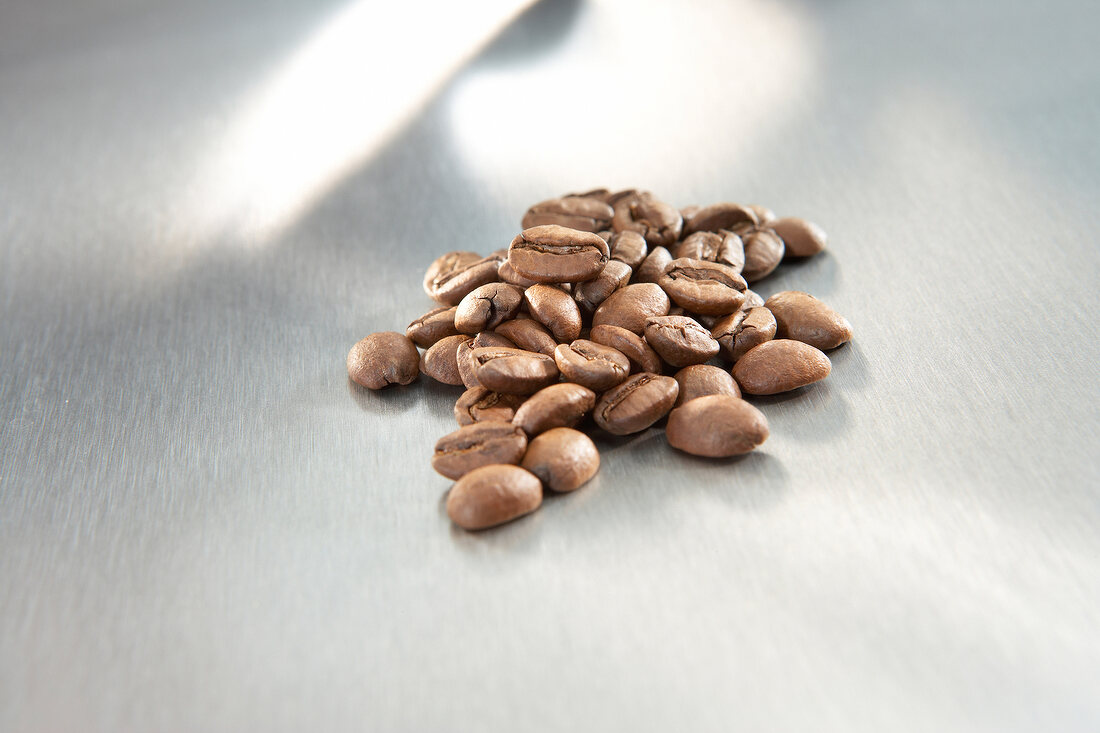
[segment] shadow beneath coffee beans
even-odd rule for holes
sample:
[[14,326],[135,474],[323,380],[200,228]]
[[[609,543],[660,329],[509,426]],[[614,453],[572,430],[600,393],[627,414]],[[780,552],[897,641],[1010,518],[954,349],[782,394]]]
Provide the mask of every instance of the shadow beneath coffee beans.
[[361,411],[379,415],[390,415],[408,410],[418,403],[423,400],[424,377],[420,378],[408,385],[392,385],[380,390],[372,390],[361,386],[348,377],[346,380],[348,393]]
[[863,391],[874,382],[868,367],[868,359],[856,340],[842,345],[834,350],[826,352],[832,362],[833,368],[829,378],[838,384],[842,384],[846,390]]
[[848,401],[844,395],[845,389],[827,381],[801,388],[795,392],[805,391],[804,395],[793,397],[778,395],[767,397],[752,397],[751,402],[763,412],[768,420],[771,433],[805,443],[829,443],[848,433],[852,428]]

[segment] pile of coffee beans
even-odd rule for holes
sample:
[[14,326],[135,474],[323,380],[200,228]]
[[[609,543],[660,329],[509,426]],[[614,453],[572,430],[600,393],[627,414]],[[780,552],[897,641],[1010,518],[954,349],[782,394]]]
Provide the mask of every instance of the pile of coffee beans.
[[444,253],[427,268],[422,287],[439,305],[413,321],[404,333],[375,332],[353,346],[346,361],[350,379],[369,390],[412,383],[420,373],[445,384],[466,387],[453,408],[458,429],[437,441],[431,461],[435,471],[454,481],[447,499],[448,516],[468,531],[492,527],[531,513],[540,506],[544,491],[569,492],[580,488],[599,470],[600,458],[594,442],[579,427],[620,436],[640,432],[663,421],[670,446],[693,455],[722,458],[751,452],[769,437],[767,419],[741,395],[770,395],[804,387],[827,377],[832,365],[824,352],[852,339],[850,323],[824,303],[801,291],[779,292],[765,300],[747,286],[771,274],[783,260],[813,256],[826,248],[826,234],[816,225],[799,218],[779,218],[764,206],[727,203],[678,209],[643,191],[598,189],[539,202],[523,215],[522,230],[507,247],[484,256],[467,250]]

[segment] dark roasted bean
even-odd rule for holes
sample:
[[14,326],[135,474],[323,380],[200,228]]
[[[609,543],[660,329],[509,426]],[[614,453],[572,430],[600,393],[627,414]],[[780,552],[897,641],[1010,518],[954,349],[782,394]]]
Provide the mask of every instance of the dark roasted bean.
[[614,292],[628,283],[632,273],[631,267],[621,261],[611,260],[605,266],[598,277],[592,280],[576,284],[573,295],[575,300],[583,313],[590,314],[608,297]]
[[541,283],[578,282],[592,279],[597,276],[609,259],[610,254],[607,242],[594,233],[576,230],[556,225],[546,225],[526,229],[514,239],[510,246],[508,259],[514,271],[522,276]]
[[474,349],[472,353],[475,364],[475,372],[477,379],[482,386],[495,391],[511,394],[531,394],[557,381],[559,372],[553,358],[539,353],[517,349],[490,347]]
[[613,230],[617,232],[635,231],[643,235],[649,246],[669,246],[678,241],[683,227],[683,222],[680,212],[674,207],[658,200],[648,193],[642,193],[634,196],[623,197],[614,204]]
[[724,315],[738,310],[744,302],[744,291],[747,287],[743,278],[730,266],[703,260],[683,258],[674,260],[666,266],[664,273],[658,281],[658,285],[679,305],[689,311],[710,315]]

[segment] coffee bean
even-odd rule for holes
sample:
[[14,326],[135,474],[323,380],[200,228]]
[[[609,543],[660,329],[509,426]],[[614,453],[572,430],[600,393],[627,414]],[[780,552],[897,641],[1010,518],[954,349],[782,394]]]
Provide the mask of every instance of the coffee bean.
[[757,216],[758,226],[770,226],[770,223],[776,220],[776,215],[770,208],[756,204],[750,204],[746,206]]
[[688,220],[703,208],[697,205],[690,205],[679,209],[684,223],[684,233],[686,233],[687,224]]
[[588,198],[592,198],[606,203],[613,193],[608,188],[596,188],[584,192],[564,194],[561,198],[569,198],[573,197]]
[[655,283],[663,273],[664,269],[673,259],[668,249],[661,247],[654,247],[636,271],[632,279],[636,283]]
[[434,470],[450,479],[456,479],[478,467],[494,464],[519,464],[527,447],[527,437],[522,429],[508,422],[488,421],[467,425],[437,440],[431,463]]
[[559,427],[540,434],[531,441],[521,463],[521,467],[536,475],[547,489],[557,492],[568,492],[578,489],[592,478],[599,470],[600,458],[595,445],[587,435],[571,428]]
[[774,338],[777,330],[776,320],[767,307],[755,307],[748,309],[743,309],[720,320],[711,330],[711,336],[718,341],[724,356],[732,362],[736,362],[749,350]]
[[503,336],[493,332],[486,331],[480,333],[471,340],[459,345],[456,351],[456,362],[463,385],[469,388],[481,386],[476,377],[476,363],[473,357],[473,350],[477,348],[494,347],[514,348],[515,344]]
[[593,414],[595,422],[606,431],[616,435],[627,435],[645,430],[666,415],[672,407],[678,394],[678,383],[672,378],[650,373],[639,373],[629,377],[621,384],[604,393],[596,403]]
[[515,272],[508,260],[504,260],[498,268],[498,276],[499,280],[523,288],[527,288],[536,284],[534,280],[522,276]]
[[723,231],[719,232],[697,232],[689,236],[675,247],[673,251],[675,259],[686,258],[718,262],[733,268],[735,272],[740,273],[744,265],[745,259],[743,243],[740,237],[732,232]]
[[500,421],[511,422],[519,405],[522,404],[523,398],[515,395],[506,395],[488,390],[483,387],[473,387],[464,392],[455,404],[454,413],[456,420],[460,426],[468,425],[479,422]]
[[445,277],[462,268],[480,260],[482,256],[475,252],[467,251],[451,251],[437,257],[430,265],[426,271],[423,280],[423,289],[430,297],[435,298],[437,278]]
[[744,393],[756,395],[769,395],[796,389],[824,379],[831,371],[831,362],[823,352],[798,340],[776,339],[762,344],[748,351],[735,363],[732,373]]
[[513,269],[520,275],[540,283],[579,282],[592,279],[597,276],[609,259],[609,249],[605,240],[590,232],[584,232],[555,225],[545,225],[526,229],[511,242],[508,259]]
[[607,325],[600,325],[592,328],[590,334],[590,340],[613,348],[624,354],[630,362],[631,370],[637,372],[650,372],[659,373],[662,369],[662,364],[659,356],[645,341],[641,336],[619,326]]
[[558,345],[554,353],[555,361],[561,374],[567,381],[579,384],[597,392],[602,392],[623,381],[629,375],[630,363],[627,357],[615,349],[592,341],[580,339],[568,344]]
[[454,325],[454,315],[457,307],[442,306],[432,310],[410,323],[406,330],[405,335],[417,345],[426,349],[443,337],[459,334]]
[[614,292],[628,283],[632,274],[631,268],[626,263],[611,259],[595,279],[577,284],[574,289],[574,298],[583,313],[592,313],[608,297]]
[[616,291],[600,304],[592,317],[592,327],[603,325],[616,325],[641,334],[649,317],[668,314],[670,302],[666,293],[656,283],[641,283],[628,285]]
[[851,339],[852,335],[851,324],[845,318],[821,301],[806,293],[798,291],[784,291],[771,296],[765,304],[774,315],[777,326],[776,335],[780,338],[792,339],[809,344],[820,350],[827,350],[835,348]]
[[751,209],[736,203],[721,203],[711,205],[697,211],[685,225],[686,233],[691,234],[700,231],[709,231],[714,232],[725,230],[739,233],[745,229],[754,227],[759,223],[756,215]]
[[785,256],[790,257],[809,257],[826,249],[827,235],[818,225],[800,218],[786,217],[771,222],[767,225],[782,239],[785,245]]
[[470,340],[470,336],[462,335],[456,335],[443,338],[431,346],[421,355],[419,367],[421,372],[444,384],[453,385],[464,384],[457,366],[457,351],[460,345]]
[[470,259],[470,252],[454,252],[443,256],[434,262],[425,277],[425,291],[436,301],[449,305],[456,305],[470,292],[476,288],[498,280],[498,269],[504,258],[498,252],[483,258],[477,257]]
[[516,286],[505,283],[495,282],[478,287],[465,296],[459,304],[455,313],[455,327],[459,332],[471,335],[494,328],[504,321],[513,317],[518,311],[523,299],[523,291]]
[[540,506],[542,499],[542,488],[540,480],[528,471],[513,465],[489,465],[473,470],[457,481],[451,489],[446,502],[447,514],[455,524],[467,530],[479,530],[499,525],[533,512]]
[[550,332],[538,322],[528,318],[518,318],[503,323],[497,327],[496,332],[503,335],[514,342],[516,346],[524,350],[545,354],[552,357],[558,343]]
[[709,457],[727,457],[748,453],[764,442],[769,434],[767,419],[757,408],[739,398],[723,394],[697,397],[670,412],[666,430],[666,434],[669,444],[676,449],[695,455]]
[[783,240],[770,229],[759,229],[746,234],[742,237],[745,251],[745,264],[741,274],[750,283],[761,279],[774,271],[783,257],[784,249]]
[[681,315],[686,315],[695,320],[709,330],[712,330],[716,323],[726,316],[704,314],[693,312],[686,312]]
[[740,390],[730,373],[719,367],[702,364],[686,366],[673,375],[679,386],[678,396],[675,403],[676,407],[699,397],[718,394],[727,395],[740,398],[741,394]]
[[693,259],[682,258],[671,261],[657,284],[679,305],[689,311],[710,315],[722,315],[734,312],[740,308],[744,301],[744,290],[748,287],[742,277],[731,267],[715,262]]
[[592,390],[575,383],[560,383],[546,387],[527,398],[517,409],[512,423],[523,429],[528,436],[534,436],[555,427],[575,427],[594,405],[596,396]]
[[711,337],[710,332],[693,319],[685,316],[663,316],[648,318],[645,329],[645,337],[648,344],[669,364],[676,367],[681,367],[705,362],[717,354],[719,350],[719,343]]
[[674,207],[658,200],[648,193],[642,193],[635,196],[622,198],[614,204],[614,215],[612,221],[612,227],[616,232],[635,231],[643,235],[649,246],[669,246],[678,241],[683,227],[683,221],[679,211]]
[[533,319],[539,322],[550,330],[558,342],[569,342],[579,337],[582,327],[582,318],[578,305],[568,293],[552,285],[540,284],[528,288],[523,295],[529,312]]
[[584,232],[596,232],[609,227],[613,214],[612,207],[594,197],[580,196],[570,196],[541,202],[531,207],[524,216],[522,222],[523,229],[544,225],[557,225]]
[[639,267],[646,257],[648,252],[648,246],[643,236],[635,231],[622,231],[611,235],[608,241],[612,260],[617,260],[626,264],[633,270]]
[[557,381],[560,374],[553,358],[542,354],[517,349],[490,347],[474,349],[472,353],[475,364],[476,378],[482,386],[492,390],[509,394],[531,394]]
[[415,345],[408,337],[396,332],[378,332],[370,335],[357,342],[349,352],[347,359],[347,367],[350,378],[356,383],[364,387],[375,390],[394,384],[406,385],[415,380],[419,372],[418,364],[420,357]]
[[632,188],[615,191],[606,197],[606,202],[614,208],[620,201],[630,198],[637,198],[644,195],[649,195],[647,192]]
[[763,306],[765,302],[764,298],[754,291],[750,289],[746,289],[745,294],[746,298],[745,302],[742,306],[743,311],[751,308]]

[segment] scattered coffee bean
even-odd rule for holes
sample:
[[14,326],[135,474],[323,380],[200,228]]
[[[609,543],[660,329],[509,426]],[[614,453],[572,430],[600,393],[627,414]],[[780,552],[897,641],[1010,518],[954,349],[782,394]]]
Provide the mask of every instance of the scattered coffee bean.
[[776,218],[775,212],[765,206],[754,204],[750,204],[747,206],[756,216],[759,226],[770,225]]
[[482,387],[473,387],[464,392],[455,404],[454,413],[457,422],[461,427],[479,422],[498,421],[511,422],[517,409],[523,401],[521,397],[493,392]]
[[553,356],[561,374],[567,381],[579,384],[597,392],[602,392],[622,382],[630,373],[630,363],[627,357],[616,349],[592,341],[580,339],[568,344],[558,345]]
[[635,372],[650,372],[659,373],[662,369],[662,364],[659,356],[638,334],[618,326],[608,325],[600,325],[592,328],[590,334],[590,340],[613,348],[624,354],[630,362],[631,370]]
[[527,288],[536,284],[534,280],[522,276],[515,272],[508,260],[504,260],[500,265],[498,269],[498,277],[500,281],[519,286],[522,288]]
[[689,311],[709,315],[723,315],[737,311],[744,302],[745,280],[731,267],[719,263],[696,259],[679,258],[669,263],[657,284],[679,305]]
[[528,436],[534,436],[552,428],[561,427],[575,427],[580,421],[594,406],[596,395],[591,389],[569,382],[556,384],[546,387],[532,395],[517,408],[512,423],[521,427]]
[[696,212],[687,223],[685,231],[690,234],[701,231],[717,232],[723,230],[739,233],[743,230],[755,227],[759,223],[756,215],[751,209],[735,203],[721,203],[705,207]]
[[581,282],[596,277],[610,258],[607,242],[594,233],[580,231],[556,225],[545,225],[526,229],[511,242],[508,259],[514,271],[520,275],[540,283]]
[[635,231],[624,231],[612,234],[608,240],[612,260],[617,260],[626,264],[633,270],[638,268],[647,256],[648,250],[647,242],[641,234]]
[[803,342],[785,339],[775,339],[762,344],[748,351],[734,365],[732,373],[744,393],[755,395],[769,395],[796,389],[824,379],[831,371],[831,362],[823,352]]
[[347,369],[350,377],[355,383],[372,390],[381,389],[391,384],[407,385],[416,379],[420,370],[418,366],[420,357],[415,345],[408,337],[396,332],[382,332],[369,335],[355,344],[349,352],[347,359]]
[[721,394],[741,398],[740,390],[730,373],[719,367],[703,364],[685,366],[673,376],[679,387],[678,397],[674,405],[677,407],[698,397]]
[[718,394],[696,398],[676,408],[670,413],[666,429],[667,440],[672,447],[691,454],[708,457],[727,457],[748,453],[764,442],[769,434],[767,420],[759,410],[747,402],[731,395]]
[[702,363],[717,355],[719,348],[718,342],[711,337],[710,331],[691,318],[684,316],[661,316],[648,318],[645,328],[645,337],[648,344],[670,365],[680,367]]
[[754,291],[750,289],[746,289],[745,294],[746,297],[745,302],[742,306],[743,311],[756,307],[763,306],[765,302],[764,298]]
[[745,264],[741,273],[747,282],[753,282],[761,279],[774,271],[783,258],[784,248],[783,240],[771,230],[765,229],[758,229],[743,236],[745,255]]
[[519,464],[527,447],[527,437],[523,430],[509,422],[487,421],[467,425],[437,440],[431,463],[434,470],[448,478],[456,479],[478,467],[494,464]]
[[538,203],[531,207],[522,219],[522,228],[526,229],[543,225],[557,225],[580,231],[595,232],[605,229],[609,226],[613,215],[612,207],[594,197],[582,196],[568,196]]
[[462,335],[444,337],[427,349],[420,357],[420,371],[439,382],[450,385],[462,385],[463,381],[457,365],[457,351],[460,345],[470,340],[470,336]]
[[656,283],[663,273],[665,268],[673,259],[669,250],[663,247],[654,247],[636,271],[633,277],[634,283]]
[[792,339],[806,343],[820,350],[827,350],[835,348],[851,339],[852,335],[851,324],[845,318],[821,301],[806,293],[798,291],[784,291],[771,296],[764,305],[774,314],[777,327],[776,334],[778,338]]
[[478,287],[465,296],[456,308],[454,324],[458,332],[472,335],[495,328],[504,321],[513,317],[518,311],[523,299],[523,292],[521,288],[506,283],[496,282]]
[[590,314],[608,297],[614,292],[628,283],[631,277],[632,271],[626,263],[611,259],[595,279],[577,284],[574,289],[574,298],[583,313]]
[[464,386],[470,388],[482,386],[476,377],[476,363],[473,357],[472,351],[477,348],[494,347],[514,348],[515,344],[505,337],[493,332],[486,331],[480,333],[472,339],[460,344],[455,351],[458,372]]
[[407,327],[405,335],[413,341],[418,347],[427,348],[446,336],[456,335],[460,332],[454,327],[454,317],[457,307],[441,306],[430,311],[414,321]]
[[711,334],[719,343],[723,355],[734,363],[749,350],[775,337],[777,328],[776,320],[767,307],[755,307],[748,309],[743,309],[720,320],[711,330]]
[[536,352],[553,357],[554,351],[558,344],[553,335],[541,324],[529,318],[518,318],[503,323],[497,327],[496,332],[510,339],[515,345],[524,350]]
[[770,222],[767,224],[783,241],[785,245],[785,256],[790,257],[809,257],[826,249],[827,235],[818,225],[803,219],[792,217],[787,217]]
[[470,292],[479,286],[499,280],[498,271],[504,257],[496,252],[487,257],[470,260],[468,252],[458,252],[445,255],[432,264],[425,277],[425,287],[430,297],[447,305],[456,305]]
[[529,312],[532,317],[550,330],[558,342],[569,342],[579,337],[582,327],[582,316],[577,304],[568,293],[552,285],[539,284],[528,288],[523,295]]
[[556,492],[568,492],[576,490],[587,482],[597,473],[600,463],[599,453],[593,441],[583,433],[567,427],[549,429],[531,440],[520,465],[538,477],[546,488]]
[[592,318],[592,327],[603,325],[616,325],[639,334],[643,333],[648,317],[667,315],[670,305],[669,297],[657,283],[641,283],[628,285],[616,291],[600,304]]
[[451,489],[446,504],[448,517],[458,526],[468,530],[480,530],[503,524],[535,511],[542,502],[542,488],[540,480],[528,471],[513,465],[490,465],[475,469],[456,482]]
[[474,349],[472,354],[475,365],[476,378],[481,385],[489,389],[503,393],[524,395],[533,393],[557,381],[559,372],[554,359],[544,354],[511,348],[490,347]]
[[740,273],[745,263],[744,247],[741,238],[736,234],[726,231],[719,232],[697,232],[689,236],[673,249],[673,254],[676,259],[688,258],[720,263],[731,267],[736,273]]
[[675,379],[651,373],[640,373],[628,377],[623,383],[602,394],[594,408],[593,417],[598,426],[615,435],[627,435],[645,430],[666,415],[674,405],[678,392],[678,386]]
[[623,197],[614,204],[614,214],[611,225],[616,232],[631,231],[640,232],[650,246],[669,246],[678,241],[682,230],[683,222],[680,212],[675,208],[656,199],[650,193],[641,193],[634,196]]

